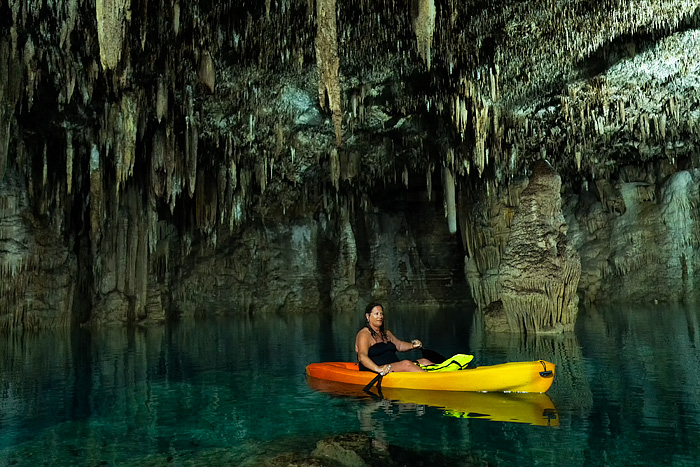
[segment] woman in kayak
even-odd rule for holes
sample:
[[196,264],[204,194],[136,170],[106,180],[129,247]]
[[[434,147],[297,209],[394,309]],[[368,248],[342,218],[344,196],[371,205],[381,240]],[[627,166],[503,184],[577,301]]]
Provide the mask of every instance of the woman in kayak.
[[[396,352],[403,352],[422,347],[420,340],[415,339],[410,342],[403,341],[394,336],[391,332],[385,329],[383,308],[381,304],[375,303],[370,303],[365,310],[366,324],[357,334],[355,346],[360,371],[371,371],[385,375],[393,371],[402,372],[416,372],[424,370],[411,360],[401,360],[397,357]],[[416,361],[421,365],[433,365],[430,360],[423,358]]]

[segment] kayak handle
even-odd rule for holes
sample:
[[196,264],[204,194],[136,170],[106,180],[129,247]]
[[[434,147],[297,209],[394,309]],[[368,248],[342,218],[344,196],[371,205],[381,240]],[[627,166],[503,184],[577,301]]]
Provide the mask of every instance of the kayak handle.
[[546,365],[546,363],[542,360],[540,360],[540,364],[541,363],[543,367],[543,371],[541,371],[539,372],[540,376],[545,378],[550,377],[552,377],[553,373],[553,371],[551,370],[547,370]]

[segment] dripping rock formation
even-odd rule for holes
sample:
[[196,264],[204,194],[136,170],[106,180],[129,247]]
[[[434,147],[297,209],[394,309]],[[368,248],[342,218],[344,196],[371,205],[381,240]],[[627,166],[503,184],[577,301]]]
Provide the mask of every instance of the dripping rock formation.
[[[509,238],[500,263],[498,283],[503,310],[510,330],[524,332],[533,332],[573,331],[578,305],[577,287],[579,283],[581,268],[579,255],[567,239],[565,222],[561,209],[561,179],[548,163],[539,160],[534,166],[528,185],[521,194],[519,206],[514,215]],[[493,324],[489,320],[487,328]]]
[[217,2],[182,0],[113,0],[46,2],[0,2],[0,329],[163,322],[172,318],[234,313],[356,312],[370,298],[401,304],[475,303],[488,328],[532,332],[572,329],[578,302],[631,301],[697,302],[698,236],[700,104],[700,9],[696,0],[506,1],[406,0],[225,0]]

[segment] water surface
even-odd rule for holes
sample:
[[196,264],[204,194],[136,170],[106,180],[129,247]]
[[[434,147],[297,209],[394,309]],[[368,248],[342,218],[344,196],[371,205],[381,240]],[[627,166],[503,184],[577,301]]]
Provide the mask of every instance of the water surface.
[[[66,331],[4,335],[0,343],[0,465],[164,465],[253,465],[283,451],[310,452],[318,440],[338,433],[363,432],[388,443],[427,453],[434,452],[491,465],[696,465],[700,449],[699,310],[682,307],[611,307],[580,311],[575,334],[554,337],[486,336],[474,330],[470,309],[408,310],[397,304],[387,311],[388,326],[403,339],[421,338],[425,345],[446,354],[473,353],[479,365],[543,358],[558,365],[554,384],[544,399],[470,398],[451,402],[451,408],[435,407],[435,400],[415,399],[403,402],[324,390],[305,378],[304,367],[312,361],[353,360],[354,334],[361,324],[359,316],[332,317],[302,316],[229,317],[149,328]],[[556,409],[549,422],[534,422],[531,414],[548,401]]]

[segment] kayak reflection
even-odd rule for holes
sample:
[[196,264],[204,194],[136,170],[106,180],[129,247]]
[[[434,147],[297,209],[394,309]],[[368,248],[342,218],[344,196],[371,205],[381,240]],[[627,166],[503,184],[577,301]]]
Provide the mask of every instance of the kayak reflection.
[[559,419],[557,411],[551,399],[544,393],[492,393],[418,390],[413,389],[383,388],[379,391],[365,392],[361,386],[319,379],[307,375],[307,383],[312,389],[336,396],[361,398],[359,399],[376,398],[403,403],[431,406],[442,409],[446,416],[461,418],[475,418],[503,422],[523,423],[539,426],[559,426]]

